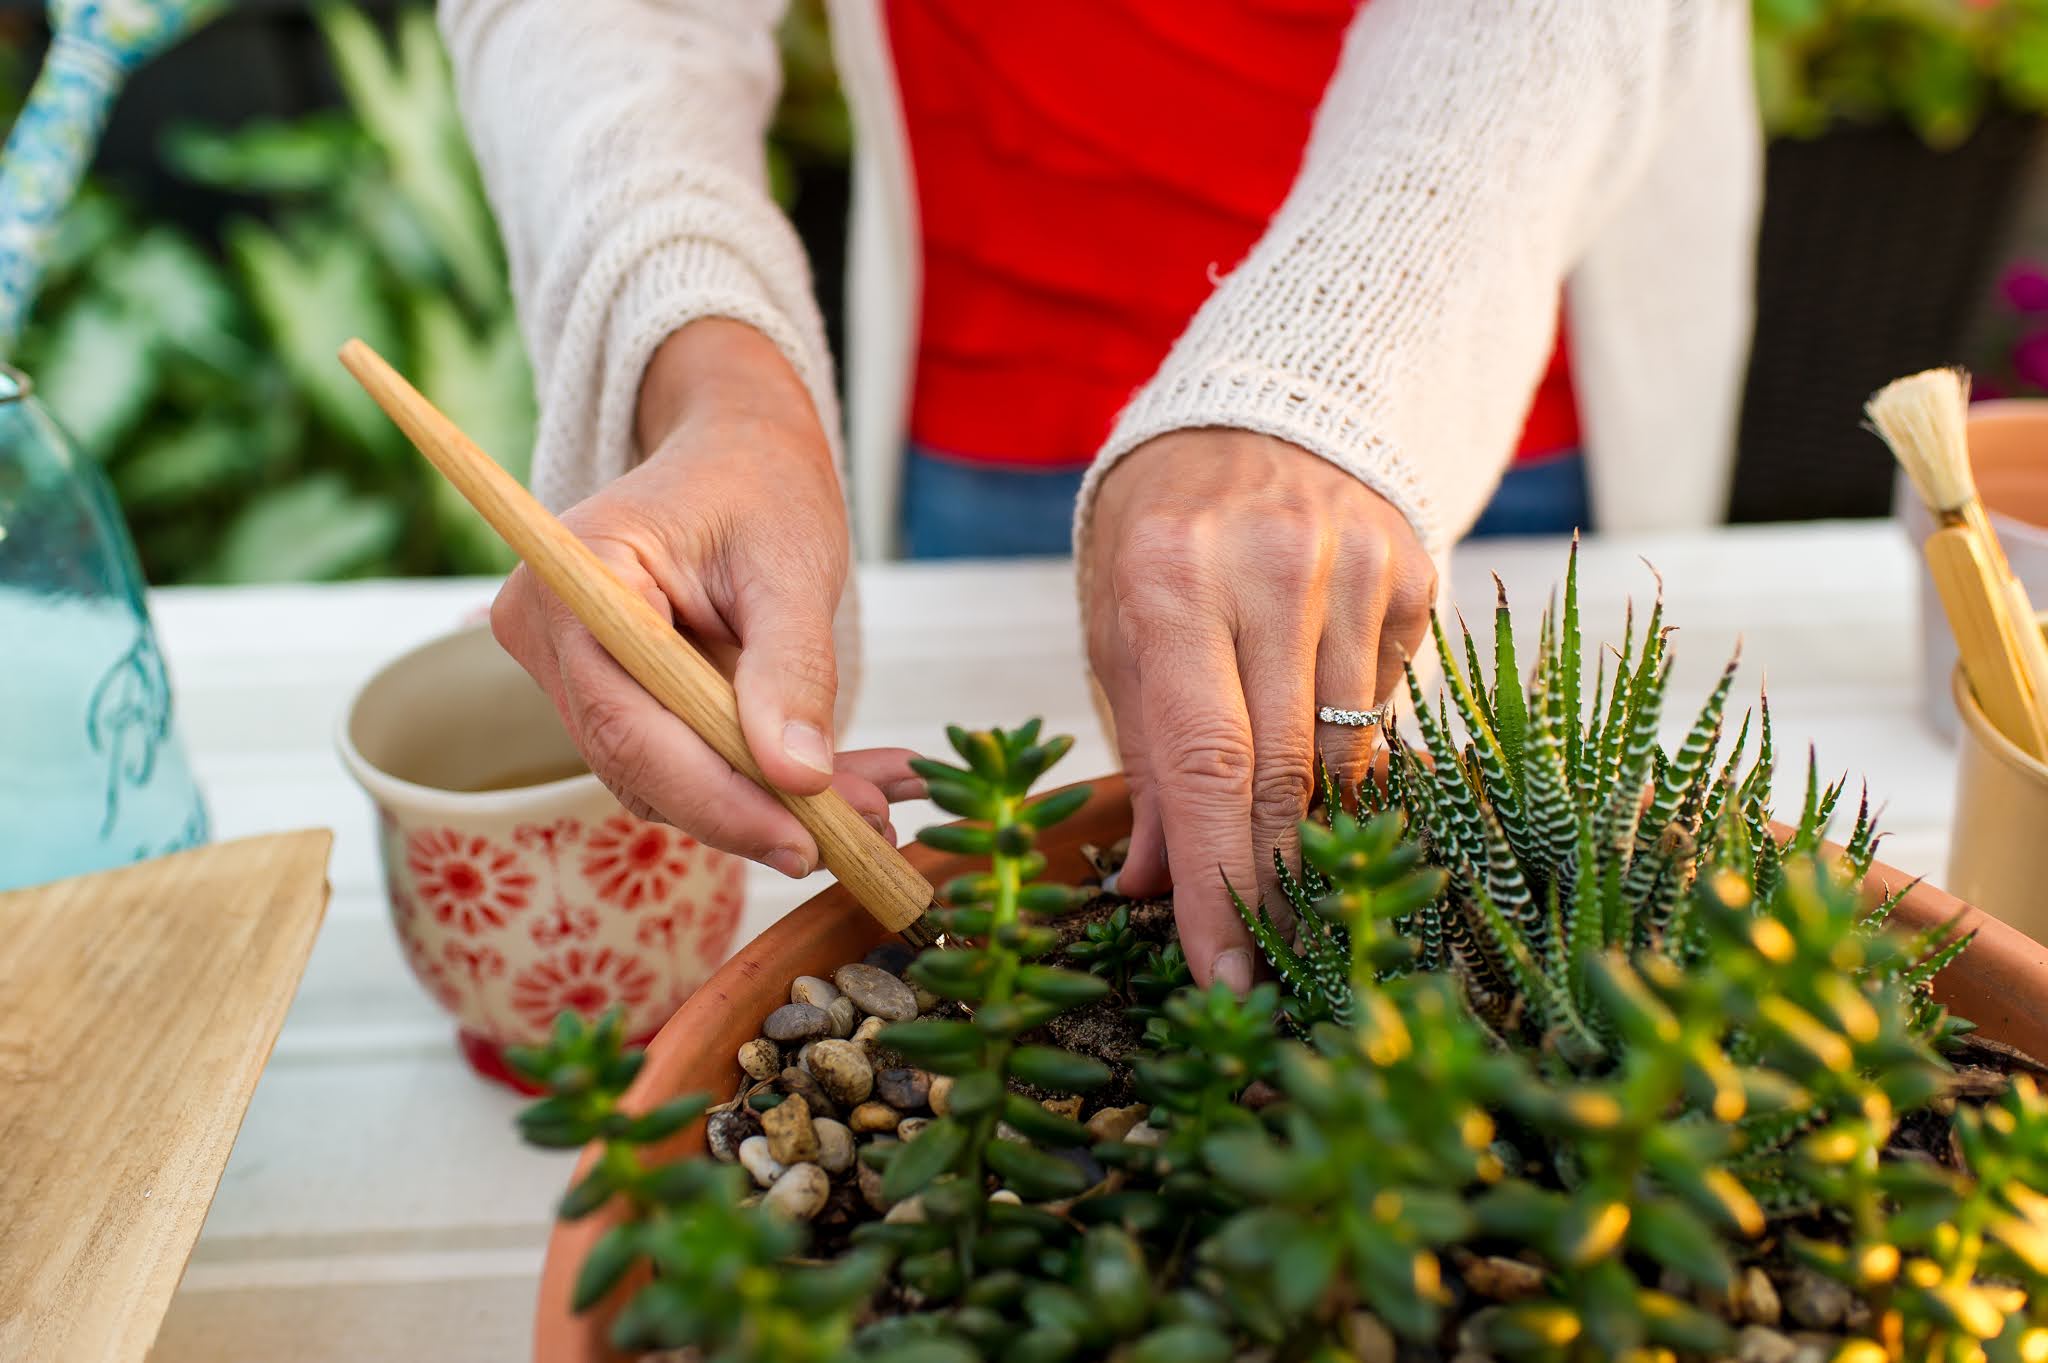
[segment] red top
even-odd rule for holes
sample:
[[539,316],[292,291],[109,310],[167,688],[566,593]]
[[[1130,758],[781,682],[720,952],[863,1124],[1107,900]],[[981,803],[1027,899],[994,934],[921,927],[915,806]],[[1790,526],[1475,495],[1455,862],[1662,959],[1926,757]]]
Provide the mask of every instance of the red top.
[[[930,449],[985,462],[1069,467],[1089,461],[1133,391],[1150,377],[1221,275],[1236,265],[1266,227],[1295,176],[1317,108],[1359,0],[1037,0],[1029,5],[972,0],[888,0],[886,10],[919,198],[925,270],[910,436]],[[1543,454],[1577,445],[1578,427],[1562,340],[1531,411],[1520,453]]]

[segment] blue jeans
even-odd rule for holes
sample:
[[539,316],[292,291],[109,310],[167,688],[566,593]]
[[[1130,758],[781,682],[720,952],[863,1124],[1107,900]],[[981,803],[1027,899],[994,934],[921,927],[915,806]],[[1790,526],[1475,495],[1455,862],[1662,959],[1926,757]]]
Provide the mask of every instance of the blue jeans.
[[[1063,555],[1070,551],[1073,508],[1084,470],[1077,468],[1047,469],[960,461],[914,446],[908,451],[903,492],[905,556],[915,559]],[[1583,457],[1574,451],[1509,469],[1471,536],[1558,534],[1592,527]]]

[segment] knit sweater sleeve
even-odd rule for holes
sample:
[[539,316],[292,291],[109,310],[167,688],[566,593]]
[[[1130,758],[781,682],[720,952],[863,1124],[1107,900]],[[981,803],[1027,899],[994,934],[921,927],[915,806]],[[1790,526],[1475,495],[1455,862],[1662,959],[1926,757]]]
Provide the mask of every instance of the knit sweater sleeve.
[[556,507],[581,499],[626,471],[635,462],[634,414],[642,373],[660,341],[689,321],[714,315],[748,322],[773,340],[803,379],[836,450],[839,424],[828,353],[800,240],[769,194],[764,139],[781,80],[775,33],[785,0],[441,0],[440,22],[456,71],[459,100],[506,243],[520,319],[533,363],[540,410],[532,477],[537,494]]
[[1665,112],[1686,93],[1708,26],[1743,23],[1740,0],[1369,0],[1352,25],[1294,186],[1266,232],[1199,311],[1154,378],[1132,398],[1087,477],[1077,514],[1077,543],[1083,543],[1096,488],[1121,457],[1151,438],[1175,430],[1212,426],[1256,430],[1287,440],[1354,473],[1403,511],[1437,562],[1483,507],[1511,455],[1517,430],[1551,348],[1563,279],[1606,215],[1656,153]]

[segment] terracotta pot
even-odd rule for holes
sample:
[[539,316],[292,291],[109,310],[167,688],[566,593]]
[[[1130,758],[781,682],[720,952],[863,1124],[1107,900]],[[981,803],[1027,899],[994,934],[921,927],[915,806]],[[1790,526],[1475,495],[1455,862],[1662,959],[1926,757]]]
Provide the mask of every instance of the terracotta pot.
[[[847,961],[858,959],[887,936],[844,890],[834,885],[793,911],[737,953],[688,1000],[654,1039],[625,1106],[644,1111],[673,1096],[700,1091],[728,1097],[741,1083],[735,1052],[757,1034],[761,1020],[785,999],[790,980],[798,974],[826,975]],[[1911,891],[1893,918],[1908,931],[1947,922],[1978,934],[1973,946],[1937,982],[1936,995],[1952,1010],[1977,1022],[1984,1034],[2035,1054],[2048,1054],[2048,949],[1924,882]],[[558,1224],[549,1243],[538,1296],[535,1363],[612,1363],[623,1358],[605,1342],[611,1320],[630,1292],[618,1289],[598,1309],[579,1317],[568,1310],[575,1277],[593,1245],[618,1220],[609,1208],[577,1222]],[[1083,844],[1106,846],[1128,833],[1130,813],[1122,776],[1114,775],[1092,782],[1093,798],[1074,816],[1048,833],[1042,843],[1050,879],[1077,879],[1089,873],[1080,851]],[[905,853],[935,883],[967,870],[976,860],[914,845]],[[704,1127],[700,1122],[652,1152],[657,1161],[702,1152]],[[1875,892],[1905,884],[1911,877],[1879,863],[1867,882]],[[593,1146],[579,1162],[578,1179],[597,1156]]]

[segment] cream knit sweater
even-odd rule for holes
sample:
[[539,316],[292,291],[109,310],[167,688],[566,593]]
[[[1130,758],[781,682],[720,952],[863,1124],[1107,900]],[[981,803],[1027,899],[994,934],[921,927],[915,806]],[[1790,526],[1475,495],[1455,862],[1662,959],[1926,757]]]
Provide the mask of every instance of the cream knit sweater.
[[[1124,411],[1083,489],[1076,525],[1084,527],[1098,481],[1120,455],[1160,432],[1207,425],[1256,429],[1294,442],[1360,477],[1404,511],[1439,563],[1496,485],[1552,343],[1559,289],[1564,282],[1597,520],[1607,530],[1710,524],[1722,515],[1747,337],[1760,147],[1748,67],[1747,0],[1368,0],[1353,23],[1293,191],[1248,259],[1216,262],[1221,282],[1161,368]],[[799,240],[768,196],[762,139],[779,88],[775,30],[784,0],[441,0],[463,108],[505,236],[542,405],[534,484],[553,505],[577,500],[631,466],[634,395],[647,359],[664,336],[699,316],[737,317],[773,338],[809,387],[828,432],[841,434],[832,374]],[[878,0],[833,0],[834,41],[859,133],[849,294],[849,495],[862,554],[885,555],[893,541],[918,288],[915,199]]]

